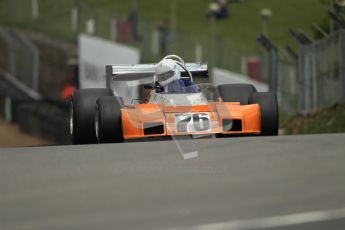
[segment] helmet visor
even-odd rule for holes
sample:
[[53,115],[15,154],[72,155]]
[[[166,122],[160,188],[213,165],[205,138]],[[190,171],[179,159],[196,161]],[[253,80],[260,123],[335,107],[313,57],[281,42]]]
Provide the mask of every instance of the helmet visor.
[[174,76],[174,71],[170,70],[172,71],[165,72],[157,75],[157,80],[160,82],[166,81],[167,80]]

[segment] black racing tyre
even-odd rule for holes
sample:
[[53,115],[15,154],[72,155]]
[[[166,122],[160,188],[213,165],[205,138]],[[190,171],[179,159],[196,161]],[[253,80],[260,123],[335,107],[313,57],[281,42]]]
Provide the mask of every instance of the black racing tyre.
[[265,136],[273,136],[278,135],[279,127],[279,113],[277,99],[274,93],[270,92],[258,92],[252,94],[249,100],[250,104],[259,104],[260,108],[261,116],[261,131],[260,135]]
[[113,97],[102,97],[97,100],[96,107],[95,125],[96,135],[99,143],[117,143],[124,142],[122,124],[122,120],[121,109],[123,106],[123,101],[121,97],[111,96]]
[[112,96],[113,94],[110,89],[81,89],[75,91],[71,99],[70,104],[70,131],[72,138],[72,144],[88,144],[97,143],[95,131],[95,112],[96,102],[99,97],[106,96]]
[[253,93],[257,92],[256,88],[253,85],[249,84],[223,84],[225,85],[220,85],[217,87],[221,97],[224,102],[240,102],[241,105],[246,105],[249,103],[249,99],[252,93]]

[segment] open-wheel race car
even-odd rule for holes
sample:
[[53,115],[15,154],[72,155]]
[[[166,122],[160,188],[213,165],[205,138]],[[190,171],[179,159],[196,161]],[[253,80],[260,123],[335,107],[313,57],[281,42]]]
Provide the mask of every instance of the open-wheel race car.
[[[122,142],[126,140],[153,137],[165,137],[181,135],[214,135],[218,136],[249,135],[278,135],[279,120],[278,107],[276,96],[270,92],[258,92],[253,85],[245,84],[227,84],[216,87],[209,83],[205,83],[204,79],[208,79],[208,69],[206,64],[192,63],[185,63],[179,56],[169,55],[157,64],[119,65],[106,66],[106,88],[100,89],[79,89],[73,95],[71,102],[70,130],[74,144],[105,143]],[[201,82],[202,78],[204,83],[196,83]]]

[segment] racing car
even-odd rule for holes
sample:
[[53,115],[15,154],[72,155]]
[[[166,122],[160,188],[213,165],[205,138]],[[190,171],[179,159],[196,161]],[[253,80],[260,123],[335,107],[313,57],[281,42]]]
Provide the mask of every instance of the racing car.
[[[249,84],[224,84],[216,87],[207,82],[208,78],[208,69],[207,64],[197,63],[185,63],[182,58],[175,55],[168,55],[160,63],[152,64],[120,65],[106,65],[106,87],[102,89],[80,89],[75,91],[70,102],[70,132],[74,144],[109,143],[113,143],[145,138],[168,137],[183,135],[213,135],[226,137],[248,135],[278,135],[279,119],[278,106],[276,96],[271,92],[258,92],[254,86]],[[176,84],[172,89],[168,88],[172,83]],[[167,81],[171,82],[164,85]]]

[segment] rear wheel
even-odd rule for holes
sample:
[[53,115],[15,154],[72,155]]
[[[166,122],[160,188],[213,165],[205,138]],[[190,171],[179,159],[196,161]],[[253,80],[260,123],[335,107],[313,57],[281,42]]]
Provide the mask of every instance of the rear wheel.
[[94,126],[95,128],[95,112],[96,100],[100,97],[105,96],[109,96],[113,95],[112,91],[108,89],[82,89],[75,91],[70,102],[70,131],[72,138],[72,144],[88,144],[97,143],[97,141]]
[[253,85],[249,84],[226,84],[218,86],[218,90],[223,101],[226,102],[240,102],[241,105],[245,105],[249,103],[249,99],[252,93],[253,93],[257,92],[256,88]]
[[115,143],[124,142],[122,126],[122,122],[121,109],[123,106],[123,101],[121,97],[117,97],[111,96],[113,97],[102,97],[98,99],[96,105],[95,128],[97,139],[99,143]]
[[249,100],[250,104],[259,104],[260,108],[261,116],[261,131],[260,135],[267,136],[271,136],[278,135],[279,127],[279,115],[277,99],[274,93],[268,92],[260,92],[256,93],[253,93],[250,98]]

